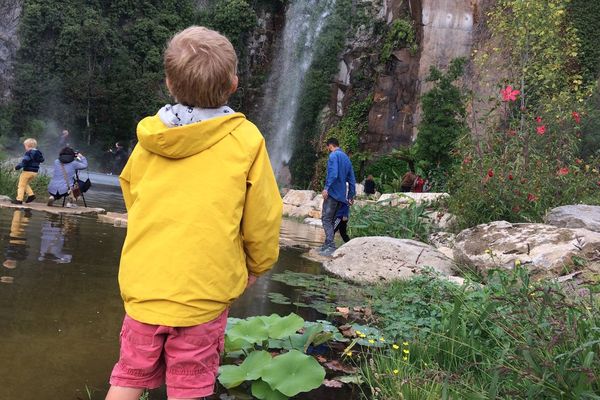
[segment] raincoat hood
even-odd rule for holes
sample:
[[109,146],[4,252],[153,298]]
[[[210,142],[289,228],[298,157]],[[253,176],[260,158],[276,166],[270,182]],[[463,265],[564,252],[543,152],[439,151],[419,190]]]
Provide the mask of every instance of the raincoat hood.
[[209,119],[199,122],[177,127],[167,127],[158,115],[143,119],[138,125],[137,132],[139,144],[149,152],[173,159],[179,159],[189,157],[210,148],[219,142],[246,121],[245,116],[239,112],[234,114]]

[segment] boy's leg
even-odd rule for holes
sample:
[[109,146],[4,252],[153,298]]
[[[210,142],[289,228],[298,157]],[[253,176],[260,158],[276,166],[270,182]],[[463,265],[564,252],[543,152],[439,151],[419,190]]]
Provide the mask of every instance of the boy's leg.
[[34,191],[32,189],[30,185],[31,181],[37,176],[37,173],[33,172],[28,172],[29,176],[27,178],[26,192],[27,196],[32,196],[34,195]]
[[140,388],[131,388],[127,387],[111,386],[105,400],[138,400],[143,393],[144,389]]
[[21,172],[21,173],[19,177],[17,193],[16,200],[21,201],[23,201],[26,189],[27,185],[28,187],[27,172],[25,171]]
[[213,394],[220,361],[220,354],[223,350],[224,336],[228,313],[226,309],[221,315],[214,320],[206,323],[194,326],[181,328],[173,328],[165,343],[164,352],[166,367],[166,374],[167,394],[169,400],[197,399],[209,396]]

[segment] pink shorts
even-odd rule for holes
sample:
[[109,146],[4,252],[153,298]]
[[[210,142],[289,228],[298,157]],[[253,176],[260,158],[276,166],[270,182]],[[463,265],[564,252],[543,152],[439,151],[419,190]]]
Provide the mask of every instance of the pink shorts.
[[166,381],[168,397],[189,398],[205,397],[213,394],[215,382],[224,341],[224,333],[227,321],[227,310],[214,320],[197,326],[178,328],[147,324],[139,322],[126,315],[120,335],[120,358],[113,370],[110,379],[110,384],[114,386],[153,389],[160,387]]

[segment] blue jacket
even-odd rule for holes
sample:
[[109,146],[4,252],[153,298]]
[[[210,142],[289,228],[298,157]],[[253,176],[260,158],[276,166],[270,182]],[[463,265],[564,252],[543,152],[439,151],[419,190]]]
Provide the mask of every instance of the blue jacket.
[[[63,195],[69,192],[69,188],[65,179],[65,173],[70,186],[74,184],[76,170],[86,169],[88,165],[86,158],[80,155],[80,158],[68,163],[63,164],[58,159],[54,161],[54,167],[51,179],[48,186],[48,192],[52,195]],[[61,166],[62,165],[64,166],[64,172]]]
[[335,218],[342,218],[346,217],[347,218],[349,217],[350,209],[348,204],[346,203],[342,203],[340,207],[338,209],[336,213]]
[[44,162],[44,158],[42,152],[36,149],[31,149],[26,151],[21,161],[14,169],[18,170],[22,168],[25,171],[31,172],[35,172],[37,173],[39,169],[39,165]]
[[[327,170],[327,175],[325,185],[325,189],[332,198],[340,202],[346,203],[349,199],[353,199],[355,196],[355,187],[356,181],[351,162],[347,155],[342,150],[338,148],[329,155]],[[346,188],[346,183],[348,183],[348,194]]]

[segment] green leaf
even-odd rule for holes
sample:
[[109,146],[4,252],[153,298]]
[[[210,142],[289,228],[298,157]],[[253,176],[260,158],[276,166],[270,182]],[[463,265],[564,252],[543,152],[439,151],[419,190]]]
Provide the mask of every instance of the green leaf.
[[239,366],[231,365],[223,366],[219,368],[219,382],[226,388],[230,388],[238,386],[245,381],[255,380],[259,378],[264,368],[269,365],[272,360],[271,355],[267,352],[262,350],[252,352]]
[[295,333],[304,326],[304,320],[296,314],[292,313],[287,316],[282,318],[282,317],[277,316],[278,318],[274,319],[268,327],[269,337],[276,339],[281,339],[291,335]]
[[268,383],[267,383],[262,380],[258,380],[253,383],[251,389],[252,395],[258,399],[263,400],[287,400],[289,396],[286,396],[280,392],[271,388]]
[[322,383],[325,377],[325,370],[313,357],[308,356],[297,350],[292,350],[289,352],[275,357],[262,371],[261,378],[269,384],[271,388],[291,397],[301,392],[307,392],[319,387]]
[[232,341],[236,341],[240,339],[250,343],[260,343],[268,339],[268,329],[266,324],[259,318],[251,318],[247,320],[239,322],[227,331],[227,337]]

